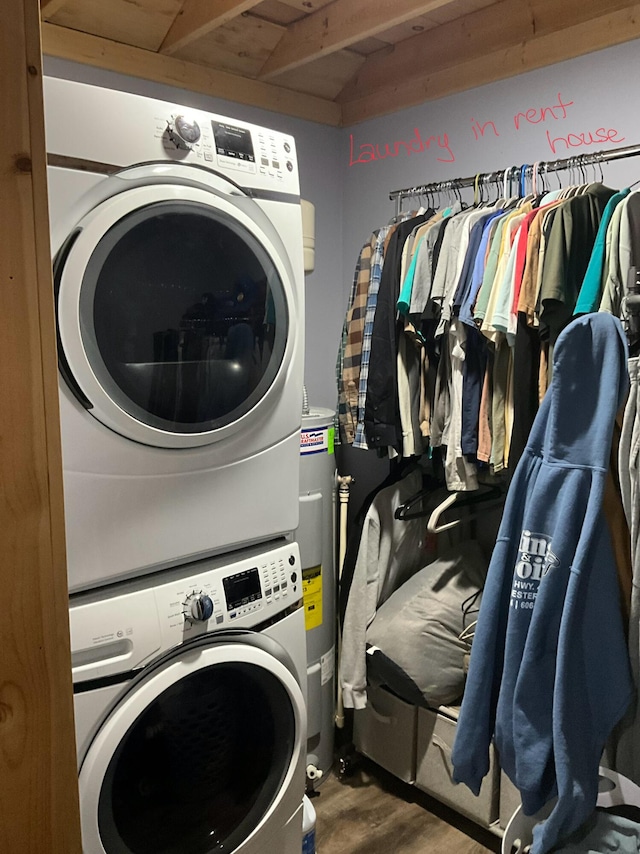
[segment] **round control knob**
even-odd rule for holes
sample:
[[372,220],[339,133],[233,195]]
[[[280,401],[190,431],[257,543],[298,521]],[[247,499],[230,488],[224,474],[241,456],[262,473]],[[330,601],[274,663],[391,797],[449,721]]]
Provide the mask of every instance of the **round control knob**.
[[286,153],[290,153],[291,149],[291,147],[287,140],[285,141],[283,146]]
[[292,571],[290,578],[291,578],[291,582],[295,584],[297,580],[297,573],[293,572]]
[[295,564],[295,560],[296,560],[294,555],[290,555],[288,559],[289,564],[292,566]]
[[205,594],[195,592],[188,596],[184,606],[184,612],[185,618],[191,622],[206,622],[212,616],[214,609],[213,603],[210,597]]
[[197,122],[182,115],[178,115],[172,117],[167,126],[167,132],[170,139],[178,148],[185,150],[191,150],[201,137],[201,131]]
[[292,172],[294,167],[292,162],[288,160],[286,163],[286,167],[289,172]]

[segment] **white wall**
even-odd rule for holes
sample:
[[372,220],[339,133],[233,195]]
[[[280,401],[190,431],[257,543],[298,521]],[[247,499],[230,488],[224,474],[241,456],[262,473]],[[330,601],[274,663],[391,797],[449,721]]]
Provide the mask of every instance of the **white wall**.
[[47,57],[44,64],[45,74],[166,100],[252,122],[294,135],[298,154],[302,196],[316,205],[316,272],[306,277],[306,353],[305,378],[310,402],[316,406],[335,407],[335,383],[334,370],[337,336],[342,325],[344,310],[342,299],[342,205],[341,130],[255,108],[93,68]]
[[[346,301],[349,285],[349,270],[353,268],[361,245],[373,229],[387,222],[394,213],[394,205],[388,198],[389,191],[434,181],[445,180],[542,160],[549,160],[640,143],[640,117],[637,82],[640,70],[640,41],[592,54],[356,125],[343,131],[341,160],[344,177],[344,284]],[[605,181],[615,187],[640,179],[640,157],[604,166]],[[423,140],[435,136],[427,150],[420,151],[415,129]],[[387,143],[396,157],[368,160],[373,155],[385,155]],[[412,142],[415,150],[408,154],[406,146],[393,144],[397,141]],[[551,185],[557,186],[554,174],[550,176]],[[571,148],[561,138],[570,139]]]

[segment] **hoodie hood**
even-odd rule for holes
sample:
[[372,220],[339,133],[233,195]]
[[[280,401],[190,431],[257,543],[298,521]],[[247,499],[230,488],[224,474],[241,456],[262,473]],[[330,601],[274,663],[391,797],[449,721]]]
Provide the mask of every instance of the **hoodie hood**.
[[[604,311],[577,318],[564,329],[556,343],[553,362],[553,381],[541,406],[548,411],[548,417],[537,418],[527,446],[528,450],[547,461],[603,469],[608,467],[612,433],[616,413],[625,400],[629,389],[627,364],[628,352],[626,337],[620,320]],[[591,378],[591,382],[585,382],[585,376]]]

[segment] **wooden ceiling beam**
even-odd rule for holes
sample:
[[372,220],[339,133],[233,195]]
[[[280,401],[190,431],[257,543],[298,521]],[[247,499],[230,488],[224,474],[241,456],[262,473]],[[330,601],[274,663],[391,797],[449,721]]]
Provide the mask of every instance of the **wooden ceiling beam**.
[[168,32],[160,48],[160,52],[170,55],[215,29],[225,24],[259,4],[260,0],[185,0],[182,8]]
[[430,72],[369,92],[356,99],[343,103],[343,126],[350,126],[371,118],[504,79],[636,39],[640,37],[640,4],[637,3],[560,30],[533,36],[526,41]]
[[337,51],[419,16],[451,4],[455,0],[336,0],[332,4],[313,13],[288,27],[277,47],[261,71],[260,79],[270,79],[278,74],[295,68],[317,58]]
[[40,0],[40,6],[41,16],[45,18],[49,18],[54,16],[65,4],[68,0]]
[[208,68],[143,49],[122,44],[48,23],[42,25],[43,52],[48,55],[140,78],[178,87],[182,89],[257,107],[328,125],[339,126],[341,122],[341,107],[334,102],[314,96],[305,95],[271,84]]
[[490,6],[401,42],[382,54],[370,56],[337,98],[340,103],[357,100],[379,89],[389,87],[389,81],[405,81],[458,65],[462,57],[465,62],[481,57],[489,51],[494,52],[601,16],[630,5],[630,0],[565,0],[559,5],[556,0],[503,0]]

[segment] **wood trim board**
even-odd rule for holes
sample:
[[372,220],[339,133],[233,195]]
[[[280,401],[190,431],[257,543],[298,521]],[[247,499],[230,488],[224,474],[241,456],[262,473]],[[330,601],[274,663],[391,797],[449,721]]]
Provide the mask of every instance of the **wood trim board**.
[[0,384],[4,402],[0,410],[0,606],[0,645],[2,650],[0,680],[0,852],[81,854],[69,631],[56,344],[48,215],[39,8],[37,0],[3,0],[0,12],[0,103],[7,121],[0,150],[0,230],[3,248],[0,254],[0,310],[4,328],[0,340]]

